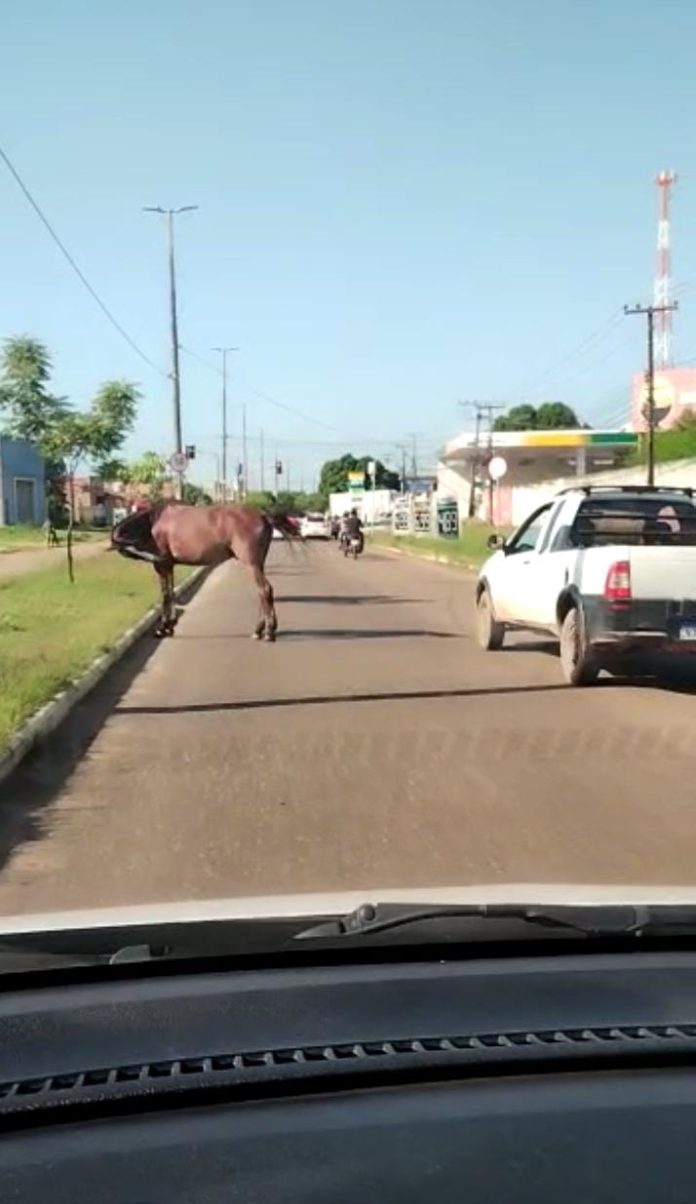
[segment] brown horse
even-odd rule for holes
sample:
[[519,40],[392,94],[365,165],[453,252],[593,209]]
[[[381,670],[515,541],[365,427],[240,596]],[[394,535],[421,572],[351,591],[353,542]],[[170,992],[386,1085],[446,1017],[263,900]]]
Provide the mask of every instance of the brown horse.
[[214,566],[234,557],[250,569],[259,592],[260,616],[252,637],[275,641],[277,626],[273,589],[265,574],[264,566],[275,527],[286,539],[301,539],[293,520],[285,514],[264,511],[245,505],[223,505],[193,506],[172,502],[162,502],[131,514],[112,528],[112,548],[127,557],[146,560],[152,564],[159,577],[162,596],[161,616],[154,634],[160,637],[173,635],[177,620],[174,593],[174,565]]

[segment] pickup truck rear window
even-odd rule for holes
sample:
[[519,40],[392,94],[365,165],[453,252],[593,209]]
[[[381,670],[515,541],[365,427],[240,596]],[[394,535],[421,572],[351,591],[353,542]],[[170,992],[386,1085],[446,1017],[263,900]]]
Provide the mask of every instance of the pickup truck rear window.
[[643,545],[663,544],[696,546],[696,507],[691,499],[685,495],[626,493],[615,495],[602,495],[589,498],[581,504],[570,534],[571,543],[578,548],[616,543]]

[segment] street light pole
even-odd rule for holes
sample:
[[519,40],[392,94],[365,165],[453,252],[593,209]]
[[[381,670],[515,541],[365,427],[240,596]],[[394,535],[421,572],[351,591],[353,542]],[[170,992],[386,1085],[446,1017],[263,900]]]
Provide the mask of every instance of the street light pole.
[[228,489],[227,458],[228,431],[227,418],[227,353],[239,350],[239,348],[230,346],[224,346],[211,349],[220,353],[222,358],[222,398],[221,431],[222,478],[221,483],[223,503],[227,501]]
[[[154,212],[166,217],[167,221],[169,276],[170,321],[172,352],[172,390],[174,429],[174,451],[180,454],[183,450],[180,383],[179,352],[174,235],[174,217],[182,213],[196,210],[198,206],[191,205],[175,208],[165,208],[161,206],[143,206],[145,212]],[[177,473],[176,495],[181,500],[182,488],[182,475]]]

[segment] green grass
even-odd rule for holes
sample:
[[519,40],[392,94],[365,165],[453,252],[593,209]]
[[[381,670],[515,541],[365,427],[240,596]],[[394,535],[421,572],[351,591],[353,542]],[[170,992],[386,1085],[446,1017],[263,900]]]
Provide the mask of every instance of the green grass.
[[[112,647],[120,635],[158,601],[159,591],[155,575],[149,567],[130,562],[116,555],[105,554],[76,565],[76,582],[70,586],[63,561],[56,567],[0,582],[0,751],[6,745],[11,734],[34,712],[89,665],[94,658]],[[184,580],[193,570],[178,569],[177,582]]]
[[[9,526],[0,526],[0,554],[46,547],[46,533],[42,527],[28,524],[18,524]],[[76,528],[73,533],[73,542],[75,543],[107,538],[109,531],[87,528]],[[66,530],[59,530],[58,534],[62,548],[66,540]]]
[[[696,458],[696,421],[685,419],[677,426],[668,430],[658,430],[655,434],[655,459],[657,463],[665,463],[676,460]],[[638,446],[628,454],[625,461],[628,466],[644,465],[647,463],[648,447],[646,436],[641,436]]]
[[490,554],[487,544],[487,540],[495,528],[486,523],[471,520],[463,525],[458,538],[448,538],[422,535],[395,535],[391,532],[377,532],[368,535],[369,541],[379,544],[409,551],[416,555],[435,555],[445,557],[450,561],[463,567],[479,567]]

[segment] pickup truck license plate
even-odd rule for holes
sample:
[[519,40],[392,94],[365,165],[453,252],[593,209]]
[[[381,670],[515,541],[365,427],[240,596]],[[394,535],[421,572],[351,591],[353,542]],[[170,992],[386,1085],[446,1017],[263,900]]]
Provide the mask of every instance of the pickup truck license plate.
[[679,639],[683,641],[696,641],[696,624],[692,623],[693,624],[681,624],[679,631]]

